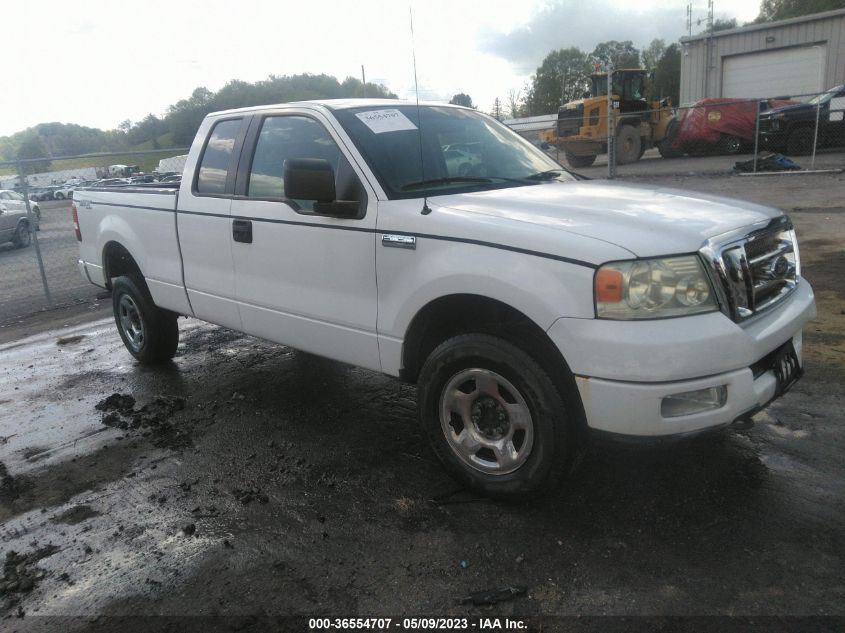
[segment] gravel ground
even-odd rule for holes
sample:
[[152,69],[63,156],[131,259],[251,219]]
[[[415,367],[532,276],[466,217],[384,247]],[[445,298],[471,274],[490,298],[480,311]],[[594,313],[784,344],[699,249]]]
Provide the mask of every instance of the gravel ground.
[[[4,330],[0,354],[0,553],[6,565],[0,591],[0,629],[47,621],[43,616],[208,615],[401,616],[649,615],[845,616],[845,511],[842,419],[845,384],[845,176],[828,175],[761,178],[664,176],[647,181],[771,202],[790,211],[798,229],[804,270],[816,289],[820,317],[805,328],[806,375],[789,394],[755,417],[756,427],[663,446],[593,445],[575,476],[548,499],[520,505],[496,503],[463,493],[444,475],[417,428],[415,388],[374,373],[314,357],[192,320],[181,321],[181,345],[173,363],[155,371],[133,363],[108,318],[65,327],[67,314],[40,323],[44,332],[25,338],[26,322]],[[527,590],[492,608],[459,603],[475,591],[518,586]],[[96,626],[80,619],[73,626]]]

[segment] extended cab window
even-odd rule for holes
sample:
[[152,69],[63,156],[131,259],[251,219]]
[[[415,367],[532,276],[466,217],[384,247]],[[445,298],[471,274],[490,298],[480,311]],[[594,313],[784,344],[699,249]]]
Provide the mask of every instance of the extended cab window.
[[236,138],[241,126],[242,119],[222,121],[216,124],[213,129],[203,154],[197,178],[197,193],[204,194],[221,194],[225,192],[225,188],[228,170],[234,147]]
[[[264,121],[256,145],[249,176],[247,196],[251,198],[285,200],[283,173],[284,161],[288,159],[323,159],[329,162],[335,171],[338,199],[361,200],[360,185],[351,168],[325,127],[317,121],[306,116],[285,115],[268,117]],[[313,201],[295,200],[297,211],[307,213],[313,211]]]

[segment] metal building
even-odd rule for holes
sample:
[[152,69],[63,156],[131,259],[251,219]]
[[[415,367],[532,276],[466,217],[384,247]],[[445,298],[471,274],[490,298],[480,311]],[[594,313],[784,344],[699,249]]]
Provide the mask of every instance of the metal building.
[[681,38],[681,76],[680,99],[682,105],[702,98],[791,96],[819,92],[836,85],[845,83],[845,8],[774,22],[764,23]]

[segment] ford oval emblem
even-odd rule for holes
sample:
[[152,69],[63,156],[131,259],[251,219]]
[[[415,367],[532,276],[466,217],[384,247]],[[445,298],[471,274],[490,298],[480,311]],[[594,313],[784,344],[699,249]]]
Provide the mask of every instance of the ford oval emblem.
[[783,256],[781,256],[775,260],[771,266],[771,270],[774,275],[778,277],[784,277],[788,273],[790,266],[788,260]]

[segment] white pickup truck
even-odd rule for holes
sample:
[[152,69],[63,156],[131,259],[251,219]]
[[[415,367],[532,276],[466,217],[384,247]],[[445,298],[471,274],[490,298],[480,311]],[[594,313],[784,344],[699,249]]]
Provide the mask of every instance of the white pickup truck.
[[[180,185],[77,189],[72,210],[80,246],[79,269],[93,283],[111,290],[117,328],[130,353],[142,363],[173,358],[178,344],[177,315],[188,315],[292,347],[418,383],[419,418],[446,468],[464,484],[494,496],[519,497],[548,490],[569,470],[591,432],[652,438],[685,435],[742,422],[790,387],[802,372],[801,326],[816,315],[812,288],[800,275],[799,253],[791,221],[776,208],[664,188],[587,180],[571,174],[526,141],[488,116],[460,107],[378,100],[344,100],[257,107],[210,114],[199,127]],[[444,159],[444,153],[457,144],[473,156],[468,165]]]

